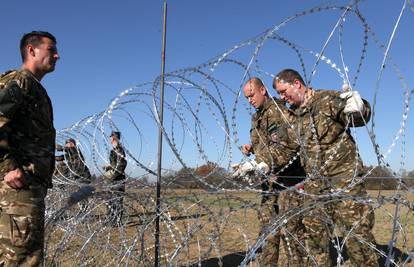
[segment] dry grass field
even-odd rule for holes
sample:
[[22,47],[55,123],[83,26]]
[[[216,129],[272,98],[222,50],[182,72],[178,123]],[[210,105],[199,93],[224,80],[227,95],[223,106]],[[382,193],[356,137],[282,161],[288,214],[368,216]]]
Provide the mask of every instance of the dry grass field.
[[[165,190],[163,194],[163,214],[160,225],[160,245],[161,265],[180,266],[221,266],[238,266],[243,259],[246,252],[254,245],[259,232],[259,225],[257,217],[257,212],[260,197],[258,193],[248,192],[211,193],[200,190]],[[152,266],[154,261],[154,201],[148,201],[151,192],[139,192],[124,200],[127,211],[122,227],[104,227],[99,219],[90,220],[74,226],[70,229],[57,225],[50,230],[48,261],[49,265],[66,266],[99,266],[103,263],[109,266],[125,265],[134,266]],[[388,198],[395,195],[395,191],[370,191],[369,194],[375,199],[384,199],[375,212],[376,221],[374,232],[378,249],[388,255],[388,246],[392,236],[393,220],[396,206]],[[398,232],[395,237],[394,252],[396,262],[402,266],[403,261],[414,248],[414,211],[401,204],[398,210]],[[104,204],[93,208],[90,216],[97,218],[104,212]],[[400,196],[409,203],[414,201],[414,194],[405,193]],[[281,255],[280,266],[285,266],[286,257]],[[248,265],[256,266],[254,260]],[[414,266],[411,262],[403,266]]]

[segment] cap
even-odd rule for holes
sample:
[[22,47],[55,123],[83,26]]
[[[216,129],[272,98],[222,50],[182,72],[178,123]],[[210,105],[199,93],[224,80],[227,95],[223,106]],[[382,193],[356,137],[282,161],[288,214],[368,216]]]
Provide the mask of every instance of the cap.
[[120,139],[121,135],[122,134],[118,131],[112,131],[110,137],[114,136],[118,139]]

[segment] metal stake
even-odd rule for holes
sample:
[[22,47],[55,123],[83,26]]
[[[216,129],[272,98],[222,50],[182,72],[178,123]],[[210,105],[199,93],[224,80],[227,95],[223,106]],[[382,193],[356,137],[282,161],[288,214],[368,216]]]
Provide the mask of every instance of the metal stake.
[[159,260],[160,240],[159,242],[160,226],[160,210],[161,200],[160,202],[161,188],[162,155],[163,127],[163,117],[164,95],[164,85],[165,63],[166,35],[167,11],[167,4],[166,0],[164,0],[163,11],[163,26],[162,49],[161,77],[160,84],[160,101],[159,124],[158,147],[158,161],[157,178],[156,201],[156,209],[155,232],[155,257],[154,266],[156,267],[160,266]]

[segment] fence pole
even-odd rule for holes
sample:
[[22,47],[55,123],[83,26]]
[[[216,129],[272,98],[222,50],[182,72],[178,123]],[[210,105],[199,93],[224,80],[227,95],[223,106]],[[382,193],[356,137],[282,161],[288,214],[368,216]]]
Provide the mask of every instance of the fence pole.
[[156,267],[160,266],[159,260],[160,260],[159,254],[160,246],[159,236],[160,234],[160,209],[161,202],[160,198],[161,192],[162,153],[163,129],[163,120],[164,98],[164,85],[165,63],[166,37],[167,10],[167,4],[166,0],[164,0],[163,9],[163,25],[162,48],[162,59],[161,68],[160,91],[160,98],[159,119],[159,123],[158,146],[158,160],[157,177],[156,200],[156,209],[155,232],[155,257],[154,266]]

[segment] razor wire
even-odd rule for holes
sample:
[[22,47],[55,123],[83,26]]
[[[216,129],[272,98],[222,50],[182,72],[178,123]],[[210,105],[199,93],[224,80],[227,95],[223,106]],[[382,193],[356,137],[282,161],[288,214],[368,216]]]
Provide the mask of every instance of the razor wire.
[[[406,138],[410,136],[407,127],[413,92],[393,58],[390,50],[403,15],[412,15],[414,9],[411,1],[404,1],[393,31],[388,40],[382,43],[359,8],[362,3],[355,1],[346,6],[332,5],[318,6],[293,15],[251,39],[237,44],[221,54],[202,64],[170,72],[165,75],[164,125],[160,125],[158,116],[160,77],[155,78],[153,82],[141,83],[124,90],[112,100],[106,109],[78,121],[70,127],[58,131],[56,143],[63,144],[69,138],[76,139],[78,149],[85,155],[84,163],[93,175],[89,183],[76,179],[76,170],[64,163],[57,166],[53,180],[54,186],[47,194],[45,265],[50,266],[152,266],[154,262],[155,193],[157,128],[162,127],[165,142],[161,199],[160,258],[162,266],[203,266],[215,260],[216,266],[229,266],[229,257],[233,265],[254,266],[260,249],[268,244],[268,237],[281,229],[293,219],[323,205],[351,199],[358,203],[369,204],[373,212],[380,217],[374,230],[377,244],[367,243],[385,266],[407,266],[411,264],[414,251],[414,228],[413,183],[394,172],[388,178],[372,177],[378,167],[391,168],[388,157],[400,145],[402,150],[400,164],[403,169],[407,160]],[[363,79],[360,74],[367,68],[372,68],[367,58],[368,51],[375,50],[380,61],[378,75],[372,91],[373,103],[371,127],[365,126],[363,133],[352,128],[352,121],[347,127],[359,145],[361,134],[367,136],[378,163],[367,170],[363,177],[352,177],[348,186],[317,197],[319,201],[310,206],[301,206],[272,219],[265,231],[259,231],[257,215],[260,211],[260,181],[235,179],[231,175],[231,163],[248,160],[241,152],[242,143],[249,142],[247,134],[253,110],[242,96],[241,87],[253,75],[267,81],[272,80],[275,72],[268,52],[278,53],[278,49],[289,52],[309,85],[318,78],[315,73],[320,70],[338,77],[338,91],[345,82],[354,90]],[[400,81],[402,91],[400,124],[387,149],[382,150],[375,129],[382,122],[375,116],[382,107],[377,101],[386,64],[390,66],[393,74]],[[303,41],[287,37],[290,24],[309,17],[322,16],[327,14],[336,17],[326,39],[319,42],[319,46],[310,47]],[[111,145],[109,139],[110,131],[121,131],[121,142],[125,150],[128,164],[125,180],[117,182],[109,181],[102,167],[107,164]],[[353,75],[346,56],[351,54],[345,47],[348,21],[358,24],[362,32],[360,48]],[[397,190],[386,191],[381,188],[366,197],[349,196],[345,193],[355,186],[376,178],[393,181]],[[352,228],[343,236],[329,236],[337,256],[334,261],[339,267],[346,260],[344,250],[345,240],[350,237],[358,237]],[[123,201],[123,218],[115,218],[107,211],[111,201]],[[315,265],[315,256],[308,252],[310,267]],[[337,155],[334,150],[319,172]],[[284,190],[294,190],[305,196],[309,194],[292,187]],[[389,225],[389,229],[381,229],[378,222]],[[338,54],[333,54],[331,46],[336,46]],[[297,160],[295,156],[282,170]],[[268,89],[270,95],[276,95],[275,91]],[[355,227],[362,222],[355,221]],[[295,242],[303,242],[296,237]],[[120,187],[127,188],[123,193]],[[359,239],[362,244],[368,241]]]

